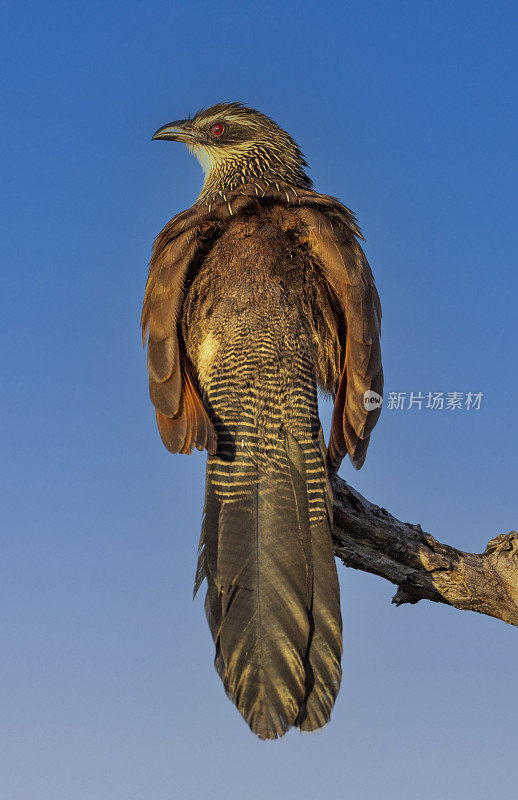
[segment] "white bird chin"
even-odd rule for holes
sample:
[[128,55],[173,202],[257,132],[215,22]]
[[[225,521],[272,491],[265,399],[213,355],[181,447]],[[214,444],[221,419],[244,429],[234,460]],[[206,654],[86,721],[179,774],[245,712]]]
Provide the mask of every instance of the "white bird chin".
[[211,147],[201,146],[197,144],[193,145],[187,145],[189,150],[197,159],[200,163],[204,172],[205,176],[207,176],[213,171],[217,164],[217,160],[213,150]]

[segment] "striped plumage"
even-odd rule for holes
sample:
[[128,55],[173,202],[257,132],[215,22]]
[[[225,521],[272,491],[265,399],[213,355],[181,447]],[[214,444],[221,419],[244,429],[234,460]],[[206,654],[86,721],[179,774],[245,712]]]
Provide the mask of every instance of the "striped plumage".
[[[158,426],[165,445],[173,452],[189,452],[195,447],[208,449],[206,499],[196,583],[207,582],[206,612],[216,648],[216,666],[228,694],[255,733],[265,739],[281,736],[293,725],[311,731],[327,723],[340,685],[341,627],[338,583],[331,542],[332,499],[329,481],[347,451],[356,467],[363,463],[371,431],[380,412],[364,409],[363,393],[370,389],[382,393],[382,379],[379,340],[380,307],[372,276],[358,241],[359,232],[352,214],[336,200],[310,190],[302,156],[292,139],[265,116],[235,104],[214,107],[190,120],[163,127],[160,137],[186,140],[192,150],[211,150],[199,159],[210,166],[204,190],[193,207],[174,218],[156,239],[141,319],[144,335],[149,334],[148,360],[151,397],[156,407]],[[330,444],[326,453],[318,416],[317,385],[336,396]],[[203,143],[219,120],[229,141]],[[243,167],[246,152],[255,165]],[[283,162],[276,154],[287,151]]]

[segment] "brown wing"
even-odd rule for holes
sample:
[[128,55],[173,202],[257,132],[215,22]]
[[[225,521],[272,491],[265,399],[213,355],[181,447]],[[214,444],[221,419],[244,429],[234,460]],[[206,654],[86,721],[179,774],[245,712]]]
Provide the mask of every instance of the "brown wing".
[[368,391],[382,395],[383,381],[380,344],[381,306],[370,267],[356,237],[359,232],[349,211],[331,198],[327,198],[330,207],[325,211],[315,208],[303,208],[296,212],[304,227],[302,235],[314,256],[321,265],[328,282],[336,297],[343,317],[345,335],[342,342],[342,373],[336,393],[328,452],[328,460],[331,476],[335,475],[344,456],[348,453],[355,468],[359,469],[364,463],[371,433],[378,419],[381,410],[380,406],[370,406],[364,402]]
[[175,217],[164,228],[156,239],[150,265],[141,318],[143,342],[148,338],[149,393],[156,410],[157,424],[163,442],[170,452],[190,453],[194,447],[215,452],[216,438],[213,426],[204,408],[194,369],[187,356],[179,327],[179,318],[186,279],[209,246],[218,230],[231,218],[255,203],[259,196],[264,196],[265,187],[252,184],[228,194],[221,192]]
[[295,231],[307,244],[315,259],[320,265],[337,300],[338,311],[342,318],[341,330],[336,335],[341,337],[342,361],[342,375],[337,385],[328,453],[328,464],[331,477],[335,475],[344,456],[348,453],[355,468],[359,469],[364,463],[371,433],[380,414],[380,406],[364,407],[365,392],[372,391],[381,396],[383,389],[383,377],[380,346],[381,306],[371,270],[358,240],[362,236],[353,213],[334,198],[277,181],[259,179],[233,191],[217,194],[207,201],[210,212],[222,222],[256,204],[267,205],[279,204],[292,210]]
[[150,266],[141,319],[143,342],[148,334],[148,353],[149,389],[151,400],[155,406],[159,432],[166,447],[172,452],[190,453],[193,447],[215,451],[216,439],[213,427],[204,408],[194,371],[185,351],[179,329],[179,315],[187,273],[195,265],[215,227],[200,210],[196,209],[177,216],[165,227],[156,240]]
[[193,369],[186,356],[178,330],[178,317],[185,278],[218,229],[230,219],[256,205],[280,204],[293,209],[297,232],[306,243],[320,265],[337,300],[338,310],[343,319],[341,339],[342,357],[342,374],[337,386],[328,452],[330,475],[335,475],[344,456],[348,453],[357,470],[364,464],[370,436],[380,414],[380,408],[365,409],[364,393],[371,390],[382,396],[383,384],[380,344],[381,306],[370,268],[357,238],[362,237],[353,214],[335,198],[280,182],[260,179],[227,192],[220,192],[174,218],[157,237],[151,262],[142,315],[143,338],[149,328],[148,364],[150,379],[150,396],[157,409],[157,421],[164,444],[173,452],[190,452],[194,446],[214,452],[215,434],[202,403]]

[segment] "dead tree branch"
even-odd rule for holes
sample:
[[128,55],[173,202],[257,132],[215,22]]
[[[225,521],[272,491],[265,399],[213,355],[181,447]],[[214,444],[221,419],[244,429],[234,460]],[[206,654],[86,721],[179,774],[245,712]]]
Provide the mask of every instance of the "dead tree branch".
[[449,604],[461,610],[469,610],[488,615],[518,626],[518,532],[501,534],[490,540],[483,554],[466,553],[439,542],[418,525],[400,522],[385,509],[372,504],[340,478],[336,478],[333,484],[334,498],[334,553],[348,566],[378,575],[394,583],[399,588],[391,601],[397,605],[417,602],[422,599]]

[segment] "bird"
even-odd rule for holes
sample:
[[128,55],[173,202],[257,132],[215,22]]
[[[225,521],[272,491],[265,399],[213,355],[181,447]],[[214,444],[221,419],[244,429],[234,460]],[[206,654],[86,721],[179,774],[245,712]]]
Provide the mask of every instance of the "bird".
[[[206,581],[205,611],[215,646],[215,666],[226,692],[254,734],[264,740],[280,738],[292,727],[311,733],[328,723],[341,683],[342,627],[338,579],[332,544],[333,500],[331,482],[346,454],[357,470],[363,465],[372,431],[380,415],[383,383],[380,343],[381,307],[372,273],[360,243],[362,235],[353,213],[337,199],[314,191],[303,153],[293,138],[269,117],[243,103],[219,103],[157,129],[152,139],[184,143],[204,169],[203,189],[191,207],[169,221],[155,239],[141,316],[143,343],[148,342],[149,392],[163,444],[173,454],[207,449],[206,493],[194,593]],[[330,395],[334,400],[329,443],[325,445],[318,409],[318,394]]]

